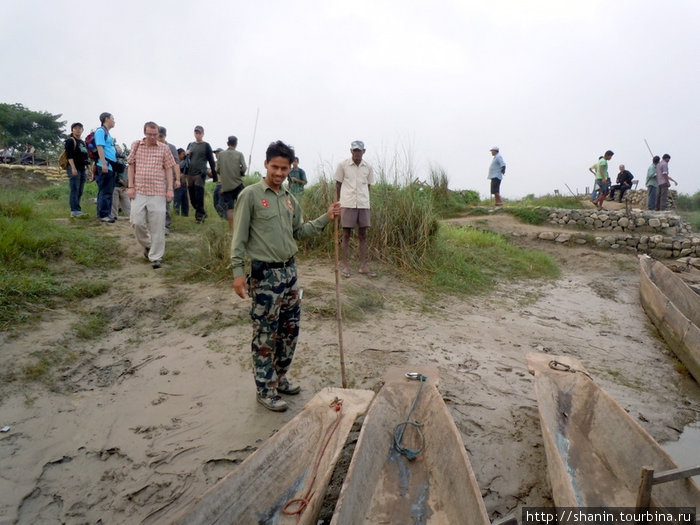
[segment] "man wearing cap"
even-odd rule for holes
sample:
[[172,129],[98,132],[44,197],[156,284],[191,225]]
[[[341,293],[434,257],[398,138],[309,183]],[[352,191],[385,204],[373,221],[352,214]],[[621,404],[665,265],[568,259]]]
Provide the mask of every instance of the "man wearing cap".
[[198,125],[194,129],[195,142],[189,143],[186,153],[190,158],[189,171],[187,177],[187,183],[190,197],[190,201],[195,210],[195,218],[197,223],[201,224],[207,216],[204,203],[204,191],[207,174],[207,163],[209,163],[212,178],[215,182],[218,180],[214,155],[211,147],[208,142],[203,141],[204,132],[203,127]]
[[238,140],[236,136],[229,136],[227,142],[228,148],[220,152],[218,156],[218,166],[221,185],[221,205],[225,212],[225,217],[228,222],[230,231],[233,231],[233,212],[236,201],[243,188],[243,178],[247,168],[243,154],[236,150]]
[[363,141],[356,140],[351,143],[351,158],[340,162],[335,173],[336,193],[339,197],[341,212],[341,223],[343,228],[342,247],[342,255],[343,263],[342,276],[347,277],[351,276],[348,261],[348,248],[353,229],[358,228],[360,266],[359,273],[372,277],[376,277],[376,273],[367,267],[367,231],[370,225],[370,187],[374,182],[373,170],[370,165],[363,160],[365,149]]
[[[297,271],[294,257],[298,250],[295,240],[321,232],[329,222],[341,213],[339,203],[330,204],[325,214],[304,224],[302,211],[295,197],[283,186],[294,158],[294,149],[278,140],[267,147],[265,160],[266,178],[245,188],[240,194],[234,212],[235,229],[231,247],[231,257],[235,292],[240,298],[252,297],[251,315],[253,334],[251,345],[258,402],[271,411],[285,411],[289,406],[278,394],[295,395],[302,389],[288,380],[287,373],[291,365],[298,337],[301,309],[301,295],[297,279]],[[245,270],[246,253],[251,261],[250,275],[246,279]]]
[[494,194],[495,202],[495,206],[502,206],[503,204],[500,195],[500,185],[506,170],[506,164],[499,152],[499,148],[495,146],[490,150],[493,157],[490,166],[488,176],[487,178],[491,180],[491,186],[490,191],[493,196]]

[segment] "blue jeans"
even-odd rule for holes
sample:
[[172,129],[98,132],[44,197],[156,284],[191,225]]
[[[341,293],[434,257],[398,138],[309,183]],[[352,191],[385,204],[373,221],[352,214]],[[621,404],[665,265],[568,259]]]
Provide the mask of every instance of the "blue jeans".
[[67,173],[69,181],[70,194],[69,197],[69,204],[71,212],[80,212],[81,210],[80,201],[82,197],[85,183],[86,181],[86,175],[85,171],[76,170],[77,174],[74,175],[69,164],[67,168]]
[[647,187],[648,195],[648,210],[655,210],[656,206],[657,192],[658,188],[655,186],[649,186]]
[[95,178],[98,186],[97,207],[97,212],[98,218],[108,217],[111,215],[113,194],[115,183],[115,177],[111,167],[107,173],[102,173],[102,168],[98,165]]

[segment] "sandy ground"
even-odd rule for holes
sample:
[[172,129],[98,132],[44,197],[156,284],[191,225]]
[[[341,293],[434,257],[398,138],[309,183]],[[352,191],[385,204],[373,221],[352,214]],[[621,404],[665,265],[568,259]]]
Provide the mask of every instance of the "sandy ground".
[[[57,370],[53,385],[14,383],[0,385],[0,426],[12,427],[0,436],[0,523],[162,523],[170,519],[232,469],[294,415],[322,386],[340,386],[334,298],[334,276],[331,261],[300,260],[299,273],[304,292],[303,328],[291,374],[304,387],[301,395],[291,399],[291,410],[283,414],[270,413],[255,402],[249,351],[248,302],[235,297],[229,284],[172,284],[148,265],[133,242],[127,222],[103,226],[118,231],[125,255],[124,266],[111,276],[114,285],[107,296],[85,301],[73,310],[46,311],[37,327],[20,334],[0,334],[2,369],[16,367],[28,353],[64,349],[79,355],[74,365]],[[460,431],[492,520],[525,506],[552,505],[531,375],[526,372],[525,353],[535,351],[579,356],[593,376],[657,441],[674,440],[684,425],[699,418],[700,386],[675,368],[676,363],[641,308],[638,297],[638,267],[634,255],[543,243],[536,246],[553,254],[561,265],[563,276],[555,281],[504,284],[485,297],[428,297],[385,270],[374,280],[355,274],[342,282],[342,295],[352,298],[361,289],[376,305],[360,319],[344,323],[344,342],[349,386],[378,389],[384,367],[394,364],[430,364],[440,369],[440,389]],[[110,331],[100,339],[88,342],[77,339],[70,325],[97,305],[109,305]],[[474,218],[481,226],[503,231],[528,230],[508,216]]]

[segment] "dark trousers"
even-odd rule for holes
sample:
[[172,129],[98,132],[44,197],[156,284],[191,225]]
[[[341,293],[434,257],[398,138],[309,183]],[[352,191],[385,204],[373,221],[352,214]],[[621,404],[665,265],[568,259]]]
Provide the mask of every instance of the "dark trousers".
[[206,215],[204,204],[204,187],[196,184],[192,185],[188,185],[188,191],[192,207],[195,209],[195,218],[199,220],[204,218]]
[[114,173],[111,169],[106,173],[102,173],[102,168],[98,166],[95,178],[98,186],[97,207],[97,212],[98,218],[108,217],[111,215],[113,194],[115,185],[115,180]]
[[189,204],[188,189],[186,185],[181,185],[180,187],[174,190],[173,208],[175,213],[187,217],[189,214]]

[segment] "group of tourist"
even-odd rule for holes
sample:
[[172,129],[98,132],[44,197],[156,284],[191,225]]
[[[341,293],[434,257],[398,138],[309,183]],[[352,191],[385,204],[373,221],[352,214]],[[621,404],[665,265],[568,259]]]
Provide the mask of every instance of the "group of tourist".
[[[626,192],[632,188],[634,176],[626,169],[624,164],[620,164],[615,186],[611,184],[608,169],[608,162],[615,153],[611,150],[607,150],[603,156],[593,165],[588,169],[596,176],[591,199],[598,209],[602,211],[604,199],[615,200],[615,194],[619,193],[617,201],[621,202]],[[670,182],[677,183],[669,174],[669,163],[671,156],[665,153],[662,157],[654,156],[651,164],[647,170],[646,185],[648,196],[647,206],[648,210],[665,211],[668,207]]]
[[100,126],[86,142],[82,137],[84,126],[78,122],[74,123],[65,145],[70,192],[71,217],[83,216],[80,201],[87,178],[95,180],[98,186],[97,217],[104,223],[115,223],[119,207],[129,216],[136,240],[154,269],[161,268],[168,225],[169,202],[175,200],[175,211],[187,216],[190,204],[195,211],[195,220],[200,224],[207,216],[204,207],[204,184],[209,175],[215,183],[215,208],[228,222],[232,235],[231,255],[234,291],[242,298],[252,298],[251,318],[253,324],[252,351],[257,400],[268,410],[283,411],[289,407],[279,394],[296,395],[302,389],[287,378],[298,338],[301,304],[295,258],[298,249],[295,240],[322,231],[331,220],[339,217],[343,232],[343,276],[350,277],[348,250],[353,229],[358,228],[359,248],[359,273],[372,277],[378,275],[367,266],[367,231],[370,225],[370,187],[374,182],[373,169],[363,158],[366,149],[362,141],[351,142],[351,157],[338,165],[335,176],[338,200],[329,206],[326,213],[312,221],[304,222],[298,198],[303,194],[308,180],[292,147],[280,141],[271,143],[266,151],[264,179],[244,189],[243,178],[247,168],[243,155],[236,150],[238,139],[234,136],[228,137],[226,150],[214,150],[203,139],[203,126],[194,127],[195,140],[184,150],[166,142],[167,130],[151,121],[144,123],[144,137],[132,143],[126,160],[111,134],[116,121],[110,112],[100,114]]

